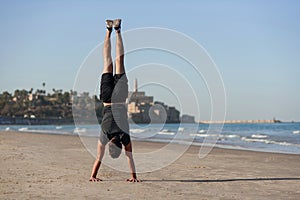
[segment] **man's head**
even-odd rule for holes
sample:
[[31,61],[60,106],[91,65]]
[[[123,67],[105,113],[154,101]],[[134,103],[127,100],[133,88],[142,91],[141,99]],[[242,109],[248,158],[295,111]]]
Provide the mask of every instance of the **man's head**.
[[114,158],[114,159],[119,157],[121,153],[122,149],[122,145],[120,141],[120,138],[118,136],[114,136],[109,143],[109,153],[112,158]]

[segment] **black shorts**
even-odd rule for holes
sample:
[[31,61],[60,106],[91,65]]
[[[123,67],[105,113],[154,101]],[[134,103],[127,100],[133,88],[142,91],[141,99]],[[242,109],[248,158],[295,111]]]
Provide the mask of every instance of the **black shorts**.
[[104,73],[101,78],[100,95],[100,99],[105,103],[116,103],[125,102],[127,97],[128,97],[128,80],[125,73],[121,74],[115,74],[113,77],[113,73]]
[[121,143],[125,146],[129,144],[131,140],[130,138],[129,131],[129,127],[127,114],[127,110],[125,105],[116,104],[115,106],[115,104],[111,106],[105,106],[104,109],[104,113],[101,125],[100,142],[105,145],[115,136],[119,136],[120,138]]

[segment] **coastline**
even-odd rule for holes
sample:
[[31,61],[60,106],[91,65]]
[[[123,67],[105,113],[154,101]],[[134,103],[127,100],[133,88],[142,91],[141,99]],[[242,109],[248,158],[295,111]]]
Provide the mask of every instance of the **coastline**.
[[[55,118],[51,117],[47,118],[37,118],[11,117],[0,117],[0,125],[73,125],[75,124],[74,119],[75,118]],[[205,120],[190,122],[178,122],[176,121],[166,122],[166,124],[181,124],[179,123],[188,124],[264,124],[285,123],[300,123],[300,121],[284,121],[278,120],[274,118],[275,119],[267,120],[256,119],[254,120],[229,120],[215,121]],[[94,124],[95,120],[81,118],[82,124]],[[140,122],[129,120],[129,123],[138,124],[144,124],[150,123],[147,121],[140,121]],[[99,118],[98,121],[101,121],[101,118]],[[154,123],[155,125],[155,122],[151,122],[152,124]],[[156,123],[159,124],[159,122]]]
[[[78,136],[9,132],[1,131],[0,136],[1,167],[0,176],[0,199],[38,199],[42,198],[69,199],[89,199],[102,198],[113,199],[117,198],[134,199],[187,199],[297,199],[300,193],[299,189],[300,177],[300,155],[269,153],[215,148],[203,159],[198,158],[199,147],[191,146],[180,158],[170,165],[157,171],[139,174],[138,177],[144,181],[141,183],[131,184],[124,181],[130,175],[112,169],[105,165],[101,166],[99,174],[104,181],[99,183],[91,183],[87,181],[90,175],[92,164],[94,160],[93,156],[85,149]],[[163,143],[133,141],[134,152],[152,151],[163,146]]]
[[[202,124],[200,128],[195,124],[167,124],[162,128],[158,125],[153,125],[145,129],[137,125],[131,126],[131,130],[132,140],[151,142],[157,142],[167,144],[172,140],[172,143],[184,145],[192,145],[198,148],[202,146],[227,149],[252,151],[257,152],[264,152],[290,154],[296,154],[300,155],[300,140],[299,136],[300,124],[286,123],[281,123],[279,124],[260,124],[250,125],[246,124],[236,125],[232,124],[224,125],[222,134],[219,135],[217,143],[210,145],[208,141],[204,141],[205,138],[209,139],[212,138],[214,139],[216,135],[206,132],[209,128],[207,124]],[[13,131],[22,133],[26,132],[31,133],[65,135],[93,137],[95,138],[99,136],[99,125],[88,124],[80,125],[58,125],[0,125],[0,131]],[[188,135],[195,138],[192,144],[190,140],[186,140],[183,136]],[[173,139],[175,133],[177,138]],[[251,131],[249,131],[249,126],[251,126]],[[194,130],[196,126],[199,130]],[[145,134],[145,138],[140,134]],[[183,130],[187,133],[182,134]]]

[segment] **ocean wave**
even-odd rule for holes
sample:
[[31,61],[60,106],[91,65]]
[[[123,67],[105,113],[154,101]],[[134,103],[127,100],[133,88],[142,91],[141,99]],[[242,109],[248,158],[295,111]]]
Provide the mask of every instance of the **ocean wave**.
[[250,142],[258,142],[268,144],[274,144],[284,146],[300,146],[300,144],[296,144],[285,142],[279,142],[271,140],[266,139],[252,138],[243,137],[241,138],[243,141]]
[[248,142],[259,142],[268,143],[271,141],[269,140],[264,139],[252,138],[242,137],[241,140]]
[[130,132],[135,133],[142,133],[146,130],[142,129],[131,129]]
[[70,134],[69,132],[57,131],[53,130],[49,130],[33,129],[29,129],[26,127],[22,128],[19,128],[18,131],[21,132],[36,133],[40,133],[51,134],[66,135]]
[[295,130],[294,132],[293,130],[293,134],[300,134],[300,130]]
[[195,133],[197,134],[190,134],[190,136],[195,137],[218,137],[221,135],[215,134],[201,134]]
[[268,136],[267,135],[259,134],[252,134],[251,137],[254,138],[267,138]]
[[169,135],[175,135],[175,133],[167,129],[163,129],[162,131],[158,132],[158,134]]
[[239,135],[231,134],[227,135],[223,134],[190,134],[190,136],[195,137],[195,136],[198,137],[212,137],[227,138],[236,138],[240,137]]
[[184,128],[183,127],[179,127],[178,130],[179,132],[183,132],[184,130]]
[[208,134],[190,134],[190,136],[195,137],[208,137],[210,135]]
[[80,128],[76,127],[73,132],[74,133],[79,135],[83,133],[86,133],[86,128]]
[[229,135],[220,135],[220,137],[229,138],[239,138],[240,136],[239,135],[231,134]]
[[6,127],[5,130],[6,131],[10,131],[10,127]]
[[271,144],[276,144],[286,146],[299,146],[300,148],[300,144],[295,144],[286,142],[282,142],[270,141]]
[[172,132],[172,131],[168,129],[164,129],[160,132]]
[[26,127],[21,127],[23,128],[19,128],[18,131],[23,132],[27,132],[28,130],[28,128]]

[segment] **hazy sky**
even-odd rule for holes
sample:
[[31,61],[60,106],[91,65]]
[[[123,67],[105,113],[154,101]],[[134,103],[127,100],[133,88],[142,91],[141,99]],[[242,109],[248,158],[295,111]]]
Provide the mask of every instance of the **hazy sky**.
[[[0,15],[0,92],[7,91],[12,92],[16,89],[42,88],[42,82],[46,82],[46,88],[49,93],[53,88],[67,90],[72,89],[78,69],[91,50],[103,40],[105,32],[105,18],[123,18],[123,31],[135,28],[148,27],[159,27],[172,29],[185,34],[192,38],[206,49],[218,67],[223,79],[226,90],[227,100],[227,119],[270,119],[274,117],[284,120],[300,120],[300,86],[299,82],[300,68],[300,12],[300,2],[296,0],[250,0],[186,1],[163,0],[143,1],[122,0],[106,1],[84,1],[68,0],[30,1],[0,0]],[[167,95],[159,89],[145,87],[147,94],[154,95],[155,99],[164,101],[170,105],[181,106],[182,113],[196,114],[187,99],[177,104],[171,95]],[[209,119],[209,109],[205,111],[206,101],[203,101],[200,106],[203,111],[202,119]],[[160,77],[172,80],[172,77]]]

